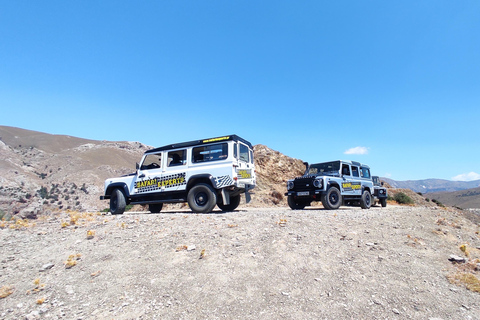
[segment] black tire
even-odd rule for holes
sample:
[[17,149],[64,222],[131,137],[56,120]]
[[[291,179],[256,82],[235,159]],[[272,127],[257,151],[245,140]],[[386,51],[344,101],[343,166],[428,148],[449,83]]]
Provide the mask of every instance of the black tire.
[[300,210],[305,208],[306,204],[301,202],[295,201],[294,196],[289,195],[287,199],[287,200],[289,207],[293,210]]
[[233,211],[238,207],[240,203],[241,197],[240,195],[235,195],[237,196],[231,196],[230,199],[230,204],[228,205],[223,205],[223,203],[217,203],[218,206],[221,210],[226,212]]
[[384,197],[383,199],[380,199],[380,203],[382,207],[386,207],[387,205],[387,201]]
[[372,198],[370,192],[367,190],[365,190],[362,194],[360,202],[360,205],[362,209],[368,209],[371,207],[372,203]]
[[193,212],[200,213],[206,213],[211,212],[214,208],[217,202],[217,197],[215,192],[213,188],[207,184],[201,183],[196,185],[190,189],[187,196],[187,200],[190,207]]
[[119,189],[117,188],[118,189],[114,189],[111,195],[110,202],[110,211],[112,215],[123,214],[125,210],[126,205],[126,201],[124,193]]
[[159,203],[155,204],[149,204],[149,211],[152,213],[158,213],[162,210],[163,204],[164,203]]
[[329,210],[333,210],[337,209],[341,206],[342,202],[342,197],[340,192],[338,188],[334,187],[330,187],[325,194],[323,194],[321,199],[323,205],[325,209]]

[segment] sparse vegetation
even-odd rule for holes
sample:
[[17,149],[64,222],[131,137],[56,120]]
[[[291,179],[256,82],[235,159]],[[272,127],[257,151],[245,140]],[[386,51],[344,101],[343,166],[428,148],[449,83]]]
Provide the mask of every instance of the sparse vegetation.
[[467,272],[458,272],[454,274],[449,276],[448,275],[448,279],[451,283],[459,285],[465,285],[467,289],[471,290],[471,291],[480,293],[480,281],[474,274]]
[[414,204],[414,202],[409,196],[402,192],[398,192],[400,193],[395,194],[394,199],[397,203],[402,204]]
[[433,201],[436,205],[437,203],[437,206],[444,207],[446,206],[444,205],[439,201],[435,199],[432,199],[432,203]]

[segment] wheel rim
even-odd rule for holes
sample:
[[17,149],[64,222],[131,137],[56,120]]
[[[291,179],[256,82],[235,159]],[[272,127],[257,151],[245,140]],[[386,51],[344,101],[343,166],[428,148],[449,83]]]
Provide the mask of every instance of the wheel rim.
[[205,206],[208,201],[208,195],[204,192],[198,192],[195,196],[195,203],[199,206]]
[[330,203],[334,205],[337,204],[339,198],[338,195],[334,192],[332,192],[329,197],[329,199]]
[[369,194],[367,194],[366,197],[365,202],[367,206],[370,206],[371,199]]

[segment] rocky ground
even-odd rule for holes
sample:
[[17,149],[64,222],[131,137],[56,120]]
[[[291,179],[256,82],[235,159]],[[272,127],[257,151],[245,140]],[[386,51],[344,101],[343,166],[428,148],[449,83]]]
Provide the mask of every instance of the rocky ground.
[[[480,257],[479,225],[458,211],[433,207],[390,206],[386,208],[374,207],[369,210],[344,207],[336,211],[327,211],[317,207],[296,211],[285,208],[242,208],[232,213],[193,214],[188,210],[176,210],[154,214],[128,212],[120,216],[96,213],[60,212],[41,217],[34,221],[2,222],[0,233],[0,318],[5,319],[425,319],[480,319],[480,296],[478,284],[465,275],[479,276],[475,259]],[[450,262],[453,254],[458,262]]]

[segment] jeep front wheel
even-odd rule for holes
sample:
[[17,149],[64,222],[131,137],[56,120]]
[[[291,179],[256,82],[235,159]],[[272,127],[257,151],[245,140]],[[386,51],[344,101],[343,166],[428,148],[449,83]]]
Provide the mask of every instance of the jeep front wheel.
[[294,198],[294,196],[289,195],[287,199],[288,204],[291,209],[294,210],[300,210],[305,208],[306,204],[301,202],[296,202]]
[[360,205],[362,209],[369,209],[371,206],[371,195],[369,191],[365,190],[362,194],[360,201]]
[[223,203],[219,203],[217,204],[218,206],[221,210],[226,212],[235,210],[239,205],[240,203],[241,198],[240,195],[236,195],[238,196],[231,196],[230,199],[230,204],[228,205],[224,205]]
[[217,202],[217,198],[215,193],[212,187],[207,184],[202,183],[192,187],[188,193],[187,198],[188,203],[192,211],[199,213],[204,213],[211,212],[215,206]]
[[330,187],[326,193],[322,195],[322,203],[325,209],[330,210],[338,209],[341,206],[342,202],[342,197],[340,192],[338,188],[334,187]]
[[114,215],[119,214],[123,214],[125,210],[126,204],[126,202],[124,194],[121,190],[117,188],[118,189],[114,189],[111,195],[110,202],[110,212]]

